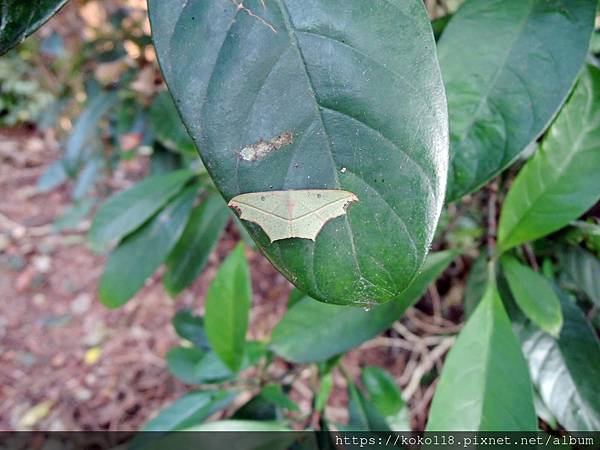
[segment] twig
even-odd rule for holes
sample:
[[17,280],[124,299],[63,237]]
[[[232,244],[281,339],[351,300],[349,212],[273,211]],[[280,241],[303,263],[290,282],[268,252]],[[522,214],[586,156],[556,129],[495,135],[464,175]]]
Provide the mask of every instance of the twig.
[[413,371],[417,364],[419,357],[419,353],[413,352],[410,356],[408,361],[405,366],[402,375],[396,380],[400,386],[404,386],[408,384],[412,375]]
[[433,367],[437,360],[444,356],[444,355],[453,344],[456,338],[454,336],[446,338],[436,347],[430,352],[423,355],[421,362],[415,369],[408,384],[403,391],[406,402],[410,400],[418,388],[424,375],[428,373]]
[[422,319],[418,317],[419,312],[416,308],[411,308],[405,313],[406,317],[410,319],[411,323],[430,334],[453,334],[458,332],[462,327],[462,325],[452,323],[452,322],[442,317],[442,325],[440,326],[434,324],[428,323]]
[[370,348],[381,347],[400,348],[409,351],[414,351],[414,345],[411,344],[403,339],[399,338],[393,338],[380,336],[367,342],[359,348],[364,349],[368,349]]
[[539,263],[538,265],[535,255],[531,246],[531,244],[527,243],[525,243],[522,247],[529,263],[536,272],[540,271]]
[[413,415],[422,425],[423,429],[427,418],[426,415],[427,406],[433,397],[437,384],[439,379],[435,379],[427,388],[419,401],[413,409]]
[[488,258],[491,259],[495,256],[496,250],[497,220],[497,203],[498,183],[497,178],[490,183],[488,190],[487,217],[487,234],[486,234]]
[[434,284],[429,285],[428,292],[431,298],[433,313],[433,320],[436,325],[440,324],[442,316],[442,301],[436,286],[434,282]]

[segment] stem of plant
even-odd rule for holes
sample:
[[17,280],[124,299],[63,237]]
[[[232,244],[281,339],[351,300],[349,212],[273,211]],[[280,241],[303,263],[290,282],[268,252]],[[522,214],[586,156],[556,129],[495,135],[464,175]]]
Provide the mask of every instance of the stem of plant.
[[497,205],[498,183],[497,178],[490,183],[488,190],[487,217],[487,233],[486,237],[487,245],[488,259],[493,259],[496,255],[496,246],[497,224]]

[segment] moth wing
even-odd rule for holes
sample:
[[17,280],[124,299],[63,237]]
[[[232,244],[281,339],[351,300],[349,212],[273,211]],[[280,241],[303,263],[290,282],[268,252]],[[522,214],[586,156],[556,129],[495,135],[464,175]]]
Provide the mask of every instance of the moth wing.
[[348,204],[358,200],[351,192],[350,195],[330,203],[324,205],[312,211],[306,215],[292,221],[292,234],[296,237],[308,239],[315,241],[317,236],[325,225],[332,219],[345,215]]
[[329,220],[344,215],[349,204],[358,201],[356,195],[351,192],[340,190],[294,190],[290,191],[277,191],[250,193],[242,194],[235,197],[229,202],[229,206],[235,209],[241,219],[258,224],[268,236],[272,242],[279,240],[297,237],[315,241],[317,236],[323,227]]
[[286,191],[289,197],[288,202],[291,219],[296,219],[306,215],[315,210],[320,209],[338,200],[346,199],[356,201],[358,201],[354,194],[348,191],[340,190],[326,190],[311,189],[307,190],[300,190]]
[[231,200],[228,206],[236,210],[240,219],[255,223],[260,226],[267,235],[271,242],[282,239],[286,239],[290,237],[290,221],[275,214],[269,211],[265,211],[261,207],[257,206],[255,201],[244,201],[245,199],[238,199],[239,196]]

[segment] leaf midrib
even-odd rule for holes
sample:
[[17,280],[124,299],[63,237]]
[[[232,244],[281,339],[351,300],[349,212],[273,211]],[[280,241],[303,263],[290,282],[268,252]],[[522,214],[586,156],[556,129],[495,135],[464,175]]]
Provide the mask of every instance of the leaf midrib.
[[[335,159],[333,157],[333,152],[331,146],[331,139],[323,118],[322,112],[319,104],[313,82],[308,69],[305,58],[296,35],[295,28],[291,21],[291,17],[284,0],[275,0],[282,15],[287,32],[292,45],[296,50],[307,80],[308,85],[318,119],[322,127],[327,145],[327,152],[332,164],[332,171],[336,186],[341,189],[340,177],[337,172]],[[358,261],[356,245],[349,221],[348,216],[344,214],[343,218],[351,246],[352,255],[359,277],[366,282],[380,290],[382,289],[365,277]],[[314,257],[314,246],[313,248],[313,259]]]
[[[571,150],[561,164],[558,165],[558,170],[552,172],[548,183],[544,183],[534,196],[528,198],[530,199],[528,207],[510,229],[503,241],[510,243],[510,239],[513,235],[516,229],[518,229],[522,222],[527,218],[534,205],[537,205],[542,198],[557,184],[558,184],[564,175],[566,170],[570,167],[572,161],[575,157],[582,150],[582,146],[588,134],[594,128],[590,128],[589,124],[580,128],[573,145],[567,148]],[[545,156],[541,153],[546,153],[546,147],[543,142],[541,146],[538,150],[539,154],[538,158]],[[565,121],[569,122],[571,118],[571,111],[565,111],[566,116]],[[590,111],[586,109],[585,119],[587,123]],[[531,163],[535,162],[532,158]],[[506,248],[502,249],[507,250],[510,246]],[[589,93],[590,97],[593,95]]]
[[517,28],[518,31],[508,47],[508,50],[498,66],[493,76],[492,77],[487,89],[483,94],[480,102],[473,113],[470,123],[465,127],[463,131],[459,136],[459,140],[460,142],[464,141],[471,131],[483,107],[488,101],[488,99],[493,90],[509,59],[512,54],[515,44],[521,37],[534,9],[535,4],[535,0],[530,0],[530,10],[519,24]]

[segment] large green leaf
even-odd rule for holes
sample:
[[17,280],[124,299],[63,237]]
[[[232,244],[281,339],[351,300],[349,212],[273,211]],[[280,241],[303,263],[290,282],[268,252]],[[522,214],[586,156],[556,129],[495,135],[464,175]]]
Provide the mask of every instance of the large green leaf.
[[525,360],[495,286],[490,283],[484,297],[468,321],[446,359],[441,377],[436,389],[430,411],[427,431],[537,431],[537,422],[533,402],[533,392]]
[[532,380],[543,402],[561,425],[570,431],[597,431],[600,427],[600,343],[594,331],[576,305],[562,294],[561,300],[564,323],[560,336],[556,339],[529,324],[520,329],[520,333],[523,349],[528,361]]
[[391,326],[404,312],[422,296],[428,285],[434,281],[446,268],[455,257],[455,253],[449,251],[430,254],[422,271],[408,289],[395,300],[384,305],[380,305],[366,312],[364,309],[324,304],[307,297],[294,304],[273,331],[271,345],[272,350],[280,356],[294,362],[303,363],[321,361],[348,350],[374,337]]
[[244,355],[245,340],[248,323],[248,318],[252,295],[250,275],[243,244],[238,244],[235,250],[230,253],[219,269],[207,292],[205,304],[205,328],[208,340],[213,350],[230,369],[235,372],[240,369]]
[[103,304],[111,308],[119,307],[128,301],[137,291],[143,287],[145,281],[152,275],[165,259],[181,235],[192,208],[196,195],[196,187],[192,186],[186,189],[150,221],[137,231],[126,238],[110,255],[100,281],[99,290],[99,295]]
[[34,1],[12,0],[0,0],[0,55],[5,53],[35,31],[59,10],[68,0],[38,0]]
[[[287,239],[271,243],[259,226],[245,221],[245,225],[272,263],[291,281],[314,298],[335,304],[377,304],[396,298],[418,273],[430,245],[443,202],[447,168],[447,117],[444,91],[438,66],[432,32],[421,0],[392,0],[349,3],[345,0],[247,0],[237,8],[235,1],[211,0],[198,2],[149,0],[153,37],[163,74],[186,126],[197,143],[206,166],[226,200],[242,193],[302,189],[345,189],[357,195],[360,201],[349,208],[348,213],[325,224],[315,242],[304,239]],[[254,158],[247,156],[249,147],[261,143],[270,150]],[[286,135],[286,145],[267,143]]]
[[585,59],[593,26],[597,0],[467,0],[448,24],[439,42],[439,57],[447,93],[450,121],[450,145],[451,161],[447,196],[449,201],[455,200],[479,187],[512,162],[546,127],[568,94]]
[[144,427],[143,431],[172,431],[179,430],[199,424],[211,415],[228,405],[234,398],[233,393],[223,392],[193,392],[182,397],[161,412],[157,417],[153,419]]
[[563,319],[561,310],[560,301],[549,281],[542,275],[527,266],[521,264],[514,257],[502,257],[502,267],[511,292],[515,301],[524,314],[541,328],[545,331],[554,336],[558,336],[562,327]]
[[170,199],[174,197],[192,177],[193,173],[187,170],[182,170],[163,175],[149,176],[133,187],[117,194],[104,203],[95,216],[89,234],[90,245],[97,250],[105,249],[141,226],[167,203]]
[[499,227],[499,251],[503,251],[527,241],[542,237],[567,225],[596,203],[600,197],[600,114],[600,70],[589,65],[582,75],[568,102],[560,113],[538,151],[527,163],[520,172],[511,187],[503,206]]
[[186,227],[179,241],[167,259],[166,263],[167,269],[163,278],[163,282],[167,291],[172,295],[176,295],[195,280],[204,268],[224,229],[230,217],[229,211],[221,197],[217,195],[211,195],[194,210]]

